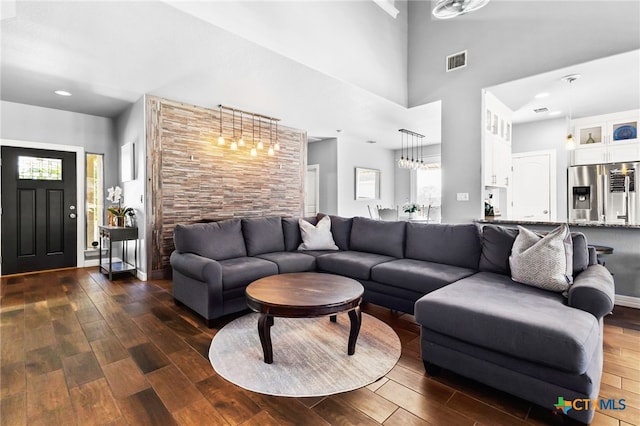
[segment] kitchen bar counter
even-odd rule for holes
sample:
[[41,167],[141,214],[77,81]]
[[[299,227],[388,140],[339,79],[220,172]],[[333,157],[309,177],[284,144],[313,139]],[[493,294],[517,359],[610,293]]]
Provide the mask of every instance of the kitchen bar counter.
[[582,221],[578,222],[565,222],[520,220],[493,218],[481,219],[475,221],[478,223],[512,225],[531,225],[554,226],[558,226],[563,223],[567,223],[571,227],[587,227],[610,228],[633,229],[640,229],[640,225],[628,224],[619,224],[596,222],[595,221],[591,222]]

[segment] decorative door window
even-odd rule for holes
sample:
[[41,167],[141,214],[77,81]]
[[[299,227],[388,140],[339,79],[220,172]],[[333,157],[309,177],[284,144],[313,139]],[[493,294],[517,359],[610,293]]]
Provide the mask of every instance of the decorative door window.
[[18,179],[23,180],[45,180],[62,181],[62,159],[52,158],[46,158],[26,156],[18,156]]

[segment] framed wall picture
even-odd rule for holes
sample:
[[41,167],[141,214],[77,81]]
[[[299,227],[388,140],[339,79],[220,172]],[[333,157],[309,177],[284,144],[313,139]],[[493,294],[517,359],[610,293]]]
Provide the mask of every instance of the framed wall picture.
[[355,200],[374,200],[380,198],[380,170],[355,167]]
[[121,147],[120,159],[121,165],[121,181],[123,182],[130,181],[135,179],[135,163],[134,144],[135,143],[131,142],[126,144]]

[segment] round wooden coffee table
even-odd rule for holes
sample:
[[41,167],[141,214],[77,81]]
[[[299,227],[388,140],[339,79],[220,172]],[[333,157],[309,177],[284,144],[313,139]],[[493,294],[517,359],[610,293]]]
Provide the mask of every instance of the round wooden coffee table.
[[362,285],[355,280],[337,275],[320,273],[306,272],[308,273],[292,273],[269,276],[253,282],[246,287],[247,304],[254,311],[260,313],[258,324],[258,331],[264,354],[264,362],[269,364],[273,363],[273,357],[270,330],[274,323],[274,317],[303,318],[330,316],[331,321],[335,322],[337,313],[348,311],[350,322],[350,330],[347,354],[353,356],[361,322],[360,304],[364,290]]

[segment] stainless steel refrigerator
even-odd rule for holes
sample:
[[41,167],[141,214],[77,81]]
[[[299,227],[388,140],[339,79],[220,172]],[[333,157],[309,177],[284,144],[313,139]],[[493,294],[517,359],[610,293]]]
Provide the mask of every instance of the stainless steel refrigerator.
[[595,222],[615,224],[640,224],[640,199],[637,193],[640,183],[640,162],[630,162],[576,166],[569,167],[568,174],[569,221],[582,222]]

